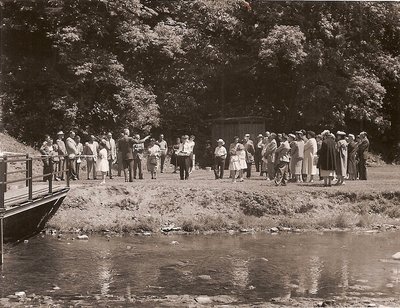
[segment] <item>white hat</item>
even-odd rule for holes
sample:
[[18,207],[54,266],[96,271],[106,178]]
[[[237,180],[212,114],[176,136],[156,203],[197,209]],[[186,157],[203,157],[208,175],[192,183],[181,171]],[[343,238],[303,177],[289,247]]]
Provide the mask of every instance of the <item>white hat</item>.
[[250,137],[250,134],[246,133],[245,136],[246,137]]
[[341,131],[337,131],[336,135],[341,135],[345,136],[347,134],[345,132]]
[[321,134],[323,136],[331,134],[330,133],[330,131],[328,130],[324,130]]
[[355,136],[352,134],[348,134],[348,137],[352,137],[350,138],[355,139]]
[[260,135],[259,133],[258,138],[263,138],[264,137],[261,133]]
[[293,134],[288,134],[288,137],[290,137],[294,139],[297,137]]
[[59,135],[64,135],[63,131],[60,131],[56,134]]
[[223,146],[225,144],[224,140],[220,138],[220,139],[217,140],[217,143],[222,143]]

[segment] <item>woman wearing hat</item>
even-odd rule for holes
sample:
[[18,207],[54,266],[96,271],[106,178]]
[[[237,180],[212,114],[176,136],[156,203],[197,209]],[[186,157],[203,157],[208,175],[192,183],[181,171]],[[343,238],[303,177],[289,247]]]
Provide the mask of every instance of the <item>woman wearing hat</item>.
[[318,161],[318,165],[320,168],[321,175],[324,180],[324,187],[330,187],[332,179],[333,179],[336,167],[336,155],[335,136],[328,131],[324,131],[321,135],[323,136],[323,141],[320,149],[317,153],[319,157]]
[[215,179],[222,179],[224,174],[225,162],[227,156],[227,152],[225,147],[224,146],[225,142],[221,139],[217,139],[217,147],[215,148],[214,155],[214,169]]
[[151,138],[150,141],[148,148],[147,168],[151,175],[151,179],[156,179],[158,166],[159,164],[159,159],[161,155],[161,151],[160,146],[156,144],[156,140],[153,138]]
[[360,135],[360,142],[358,148],[357,155],[358,153],[359,164],[358,169],[359,167],[359,179],[362,180],[367,180],[367,176],[366,161],[368,156],[369,146],[369,141],[367,137],[367,133],[365,132],[361,132]]
[[348,147],[348,160],[347,169],[348,167],[349,180],[356,180],[357,176],[357,162],[356,158],[357,154],[358,146],[357,142],[355,142],[355,137],[353,134],[349,134],[348,137],[348,142],[349,140]]
[[[229,168],[230,172],[230,177],[232,178],[232,182],[236,182],[237,172],[239,173],[239,178],[243,179],[243,173],[242,166],[240,162],[238,150],[237,149],[240,144],[239,143],[239,137],[235,136],[233,142],[234,143],[231,143],[229,148],[230,160]],[[242,144],[243,150],[244,153],[244,148]]]
[[341,131],[337,131],[337,141],[336,145],[337,153],[336,158],[337,160],[336,165],[336,169],[337,181],[336,185],[343,185],[344,183],[344,179],[347,174],[347,169],[348,151],[347,147],[348,147],[347,141],[345,140],[346,136],[345,132]]
[[304,155],[303,168],[302,172],[305,176],[305,181],[313,182],[314,176],[316,173],[316,164],[314,163],[316,154],[317,152],[317,142],[315,138],[315,133],[312,131],[308,131],[307,134],[308,139],[305,143],[304,148]]

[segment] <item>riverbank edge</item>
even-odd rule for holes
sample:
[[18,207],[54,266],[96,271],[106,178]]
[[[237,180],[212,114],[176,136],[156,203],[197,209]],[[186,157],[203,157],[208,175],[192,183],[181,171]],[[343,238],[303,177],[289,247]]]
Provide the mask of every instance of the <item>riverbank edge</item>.
[[158,185],[142,187],[131,187],[127,185],[111,185],[104,188],[84,184],[73,188],[54,217],[48,222],[47,232],[97,234],[140,234],[144,235],[172,233],[176,234],[251,233],[257,232],[280,233],[343,231],[379,232],[400,229],[400,190],[372,192],[320,191],[287,191],[283,194],[279,191],[250,192],[231,188],[217,189],[192,188],[185,191],[184,188]]

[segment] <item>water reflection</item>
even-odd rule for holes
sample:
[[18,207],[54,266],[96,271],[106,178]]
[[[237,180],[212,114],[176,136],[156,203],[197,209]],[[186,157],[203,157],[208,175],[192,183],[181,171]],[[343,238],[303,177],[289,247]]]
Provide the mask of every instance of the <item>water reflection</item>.
[[[271,236],[260,234],[256,236],[187,236],[116,238],[108,241],[100,237],[92,237],[86,242],[40,238],[32,239],[28,245],[13,246],[7,253],[0,283],[0,296],[6,296],[17,291],[68,298],[83,295],[97,295],[102,297],[117,296],[124,298],[143,295],[205,294],[209,295],[232,294],[247,302],[276,297],[290,298],[299,296],[324,297],[335,295],[368,296],[398,296],[400,292],[400,262],[381,262],[382,258],[390,261],[390,257],[400,246],[399,233],[373,234],[330,234],[322,235],[312,234]],[[179,245],[170,245],[173,240],[179,241]]]
[[110,258],[109,260],[110,255],[110,251],[101,251],[100,253],[100,257],[101,261],[99,263],[99,275],[100,291],[101,295],[105,296],[109,295],[110,288],[110,284],[111,284],[113,279],[112,274],[112,268],[111,270],[112,264]]

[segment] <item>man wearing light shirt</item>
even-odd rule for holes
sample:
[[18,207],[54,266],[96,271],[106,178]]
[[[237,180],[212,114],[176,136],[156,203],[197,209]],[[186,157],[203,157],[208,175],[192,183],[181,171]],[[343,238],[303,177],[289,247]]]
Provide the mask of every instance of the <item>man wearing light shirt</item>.
[[71,131],[69,136],[66,140],[65,144],[67,153],[68,155],[67,159],[68,165],[68,177],[73,180],[77,180],[76,172],[75,167],[75,162],[76,156],[78,153],[75,140],[74,141],[75,136],[75,132]]
[[168,147],[167,143],[164,139],[164,135],[162,134],[161,134],[157,143],[158,147],[159,145],[161,155],[160,170],[161,173],[163,173],[164,166],[165,160],[167,153]]
[[65,155],[67,154],[66,147],[66,146],[63,140],[64,138],[64,133],[61,131],[60,130],[57,134],[57,138],[56,143],[58,147],[59,162],[58,170],[60,171],[59,176],[61,180],[64,180],[65,160]]
[[194,148],[195,144],[194,139],[195,141],[195,136],[193,135],[191,135],[188,141],[189,147],[190,147],[189,158],[189,162],[190,164],[189,169],[189,173],[191,173],[193,169],[194,161]]
[[112,168],[113,164],[116,160],[117,159],[116,146],[115,140],[112,138],[112,134],[110,131],[107,135],[106,142],[107,155],[107,159],[109,164],[109,176],[111,180],[113,178],[112,173]]
[[215,168],[214,166],[215,179],[222,179],[224,174],[225,162],[225,160],[227,156],[227,151],[225,147],[223,145],[226,143],[221,139],[217,140],[217,142],[218,146],[216,148],[214,153],[215,157]]
[[191,145],[188,141],[189,137],[187,135],[183,135],[185,136],[182,136],[182,141],[179,147],[178,154],[178,160],[180,168],[180,179],[183,180],[188,180],[189,176],[190,162],[190,155],[192,151],[192,149]]

